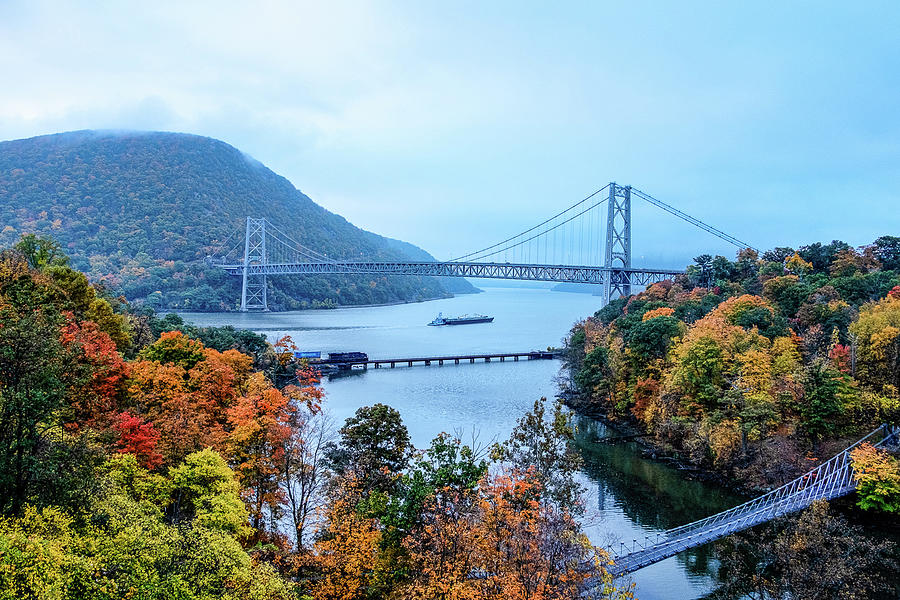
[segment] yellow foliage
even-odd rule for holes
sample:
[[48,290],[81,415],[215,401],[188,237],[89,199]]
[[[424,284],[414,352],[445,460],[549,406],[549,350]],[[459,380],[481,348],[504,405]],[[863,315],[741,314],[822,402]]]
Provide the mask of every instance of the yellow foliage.
[[785,260],[785,268],[792,273],[800,275],[807,273],[813,270],[813,265],[809,262],[805,261],[796,251],[793,255]]

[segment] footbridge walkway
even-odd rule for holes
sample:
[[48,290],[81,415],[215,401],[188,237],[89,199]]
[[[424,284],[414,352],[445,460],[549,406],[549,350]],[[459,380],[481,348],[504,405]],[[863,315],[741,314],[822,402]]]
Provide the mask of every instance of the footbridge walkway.
[[810,506],[814,501],[834,499],[849,494],[856,489],[850,452],[862,443],[868,443],[876,447],[897,449],[900,442],[900,427],[883,425],[819,466],[785,485],[753,500],[707,518],[629,543],[621,543],[618,549],[612,549],[611,556],[614,564],[608,569],[613,576],[622,576],[687,550]]

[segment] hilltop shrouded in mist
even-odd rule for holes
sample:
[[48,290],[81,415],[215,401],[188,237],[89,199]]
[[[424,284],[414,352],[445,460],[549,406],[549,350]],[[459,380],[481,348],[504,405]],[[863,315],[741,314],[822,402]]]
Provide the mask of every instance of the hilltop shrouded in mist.
[[[288,181],[228,144],[211,138],[175,133],[149,132],[79,131],[0,143],[0,244],[8,246],[26,232],[55,237],[71,257],[74,266],[129,299],[159,307],[201,310],[233,309],[239,294],[239,280],[208,266],[203,260],[231,236],[240,235],[247,215],[265,217],[305,245],[335,258],[385,260],[411,257],[407,246],[358,228],[313,202]],[[270,303],[280,308],[297,308],[320,304],[362,304],[417,300],[444,296],[448,292],[436,279],[415,277],[311,276],[270,280]],[[452,289],[462,292],[473,289],[461,280]],[[419,260],[426,253],[415,248]]]

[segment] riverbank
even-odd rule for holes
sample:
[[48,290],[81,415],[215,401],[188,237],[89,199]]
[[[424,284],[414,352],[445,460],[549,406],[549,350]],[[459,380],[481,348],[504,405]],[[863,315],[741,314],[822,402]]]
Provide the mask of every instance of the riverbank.
[[686,479],[716,485],[729,492],[749,499],[766,491],[755,490],[720,473],[707,469],[673,454],[656,442],[653,435],[643,430],[635,424],[610,418],[608,412],[596,405],[580,401],[576,392],[566,392],[559,397],[563,404],[578,414],[598,421],[624,438],[640,447],[642,458],[670,466],[683,474]]

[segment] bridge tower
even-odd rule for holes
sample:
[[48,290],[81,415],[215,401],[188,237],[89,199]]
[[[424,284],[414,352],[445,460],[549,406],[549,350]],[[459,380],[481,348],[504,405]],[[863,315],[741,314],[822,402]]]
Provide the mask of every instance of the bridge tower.
[[606,234],[605,267],[612,270],[606,272],[607,278],[604,283],[603,297],[605,306],[614,297],[631,295],[631,287],[629,275],[615,269],[631,269],[631,186],[619,186],[613,181],[609,185],[608,216]]
[[265,272],[254,274],[249,273],[251,266],[263,265],[267,264],[266,247],[266,220],[262,218],[256,218],[248,217],[246,224],[242,279],[241,305],[240,310],[245,312],[252,309],[268,310],[267,303],[267,281]]

